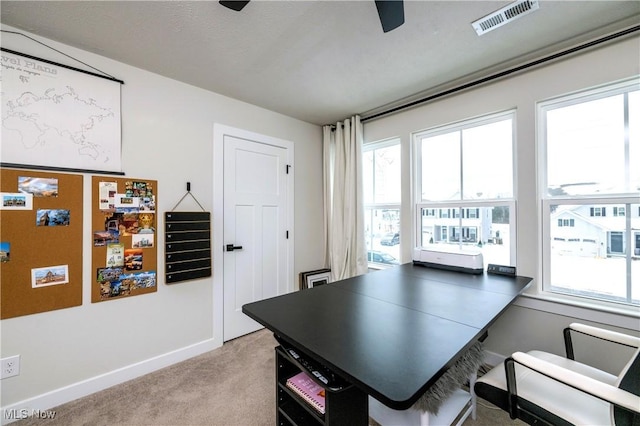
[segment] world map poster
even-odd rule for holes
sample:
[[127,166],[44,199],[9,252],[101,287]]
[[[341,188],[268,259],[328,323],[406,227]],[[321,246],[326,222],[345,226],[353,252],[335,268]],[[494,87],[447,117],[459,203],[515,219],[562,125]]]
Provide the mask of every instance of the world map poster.
[[67,67],[8,52],[1,51],[1,91],[2,105],[1,130],[2,134],[1,155],[3,164],[12,164],[92,171],[121,172],[121,135],[120,90],[121,82],[74,70]]

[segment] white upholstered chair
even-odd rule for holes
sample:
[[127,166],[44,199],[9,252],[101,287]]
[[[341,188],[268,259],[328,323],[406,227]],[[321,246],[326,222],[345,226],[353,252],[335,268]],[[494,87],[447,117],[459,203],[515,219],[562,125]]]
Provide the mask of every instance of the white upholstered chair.
[[[567,358],[541,351],[517,352],[476,381],[475,388],[476,395],[509,412],[511,419],[518,418],[530,424],[571,425],[640,425],[640,338],[590,326],[574,323],[564,330]],[[626,346],[634,353],[619,374],[615,375],[576,361],[571,337],[575,332],[613,344]]]

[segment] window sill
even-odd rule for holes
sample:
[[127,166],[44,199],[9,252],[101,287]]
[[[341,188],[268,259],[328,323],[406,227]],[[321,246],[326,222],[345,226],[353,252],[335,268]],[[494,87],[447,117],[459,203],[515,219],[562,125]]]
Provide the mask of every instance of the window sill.
[[518,306],[564,316],[586,321],[590,321],[607,325],[638,331],[639,327],[640,313],[640,307],[623,305],[615,306],[606,305],[602,303],[566,296],[545,293],[543,294],[524,294],[513,303]]
[[394,266],[396,265],[386,265],[378,263],[374,263],[370,262],[368,264],[368,269],[371,271],[382,270],[387,269]]

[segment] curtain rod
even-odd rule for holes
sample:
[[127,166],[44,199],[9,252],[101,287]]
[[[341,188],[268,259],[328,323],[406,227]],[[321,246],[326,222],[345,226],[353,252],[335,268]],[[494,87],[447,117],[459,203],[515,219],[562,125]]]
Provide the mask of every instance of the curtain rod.
[[574,53],[633,33],[640,30],[640,24],[626,29],[580,45],[510,69],[470,82],[448,90],[413,101],[403,105],[397,106],[361,119],[361,123],[377,118],[419,105],[427,102],[453,94],[485,83],[490,82],[515,73]]

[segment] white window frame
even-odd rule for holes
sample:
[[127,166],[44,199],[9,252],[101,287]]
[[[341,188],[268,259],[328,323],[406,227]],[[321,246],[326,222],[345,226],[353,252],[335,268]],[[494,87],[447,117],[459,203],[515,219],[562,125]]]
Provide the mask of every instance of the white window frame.
[[[549,213],[551,205],[589,205],[598,206],[599,210],[593,209],[594,216],[602,216],[602,208],[606,208],[608,214],[613,215],[613,206],[624,206],[625,211],[629,210],[628,205],[640,203],[640,193],[636,197],[632,194],[620,194],[563,196],[550,196],[547,192],[547,171],[546,111],[561,107],[565,107],[621,94],[633,90],[637,90],[640,83],[640,78],[633,78],[616,83],[604,85],[599,87],[570,94],[536,103],[537,131],[536,139],[538,160],[538,199],[542,208],[539,216],[540,234],[540,281],[536,286],[537,291],[533,296],[542,299],[574,306],[578,308],[588,308],[608,313],[638,316],[638,306],[594,297],[575,295],[551,290],[550,276],[551,230],[551,221]],[[630,226],[631,215],[626,215],[627,225],[626,229],[627,255],[627,272],[630,274],[631,240],[633,233]]]
[[[393,138],[363,144],[362,149],[363,154],[366,152],[391,147],[397,145],[402,149],[401,140],[398,136]],[[400,197],[400,203],[364,203],[364,211],[371,210],[381,210],[386,209],[399,211],[400,215],[402,214],[402,195],[401,190],[399,187]],[[385,265],[380,263],[368,262],[370,268],[375,269],[381,269],[389,267],[389,265]],[[400,258],[397,260],[402,264],[402,251],[400,251]],[[374,176],[373,187],[375,192],[375,174]],[[400,238],[400,245],[402,245],[402,238]],[[403,165],[401,163],[401,174]]]
[[[413,196],[415,200],[414,221],[414,237],[417,246],[422,240],[422,209],[437,209],[458,208],[463,209],[467,208],[496,207],[508,207],[510,212],[509,230],[511,242],[509,252],[511,266],[517,266],[517,207],[516,203],[517,195],[516,166],[515,160],[517,149],[516,137],[517,113],[516,109],[511,109],[455,122],[450,124],[412,133],[413,169],[415,173],[412,177],[414,185],[414,191]],[[512,150],[511,154],[512,168],[512,197],[507,199],[500,198],[490,198],[478,200],[468,200],[426,201],[422,200],[422,189],[421,138],[425,136],[431,137],[475,127],[485,124],[489,124],[505,120],[510,117],[512,121]],[[461,211],[457,218],[459,224],[455,225],[460,229],[464,228],[462,222],[465,218]],[[449,218],[456,216],[450,213]],[[441,217],[438,212],[435,217]],[[450,230],[446,229],[448,235]]]

